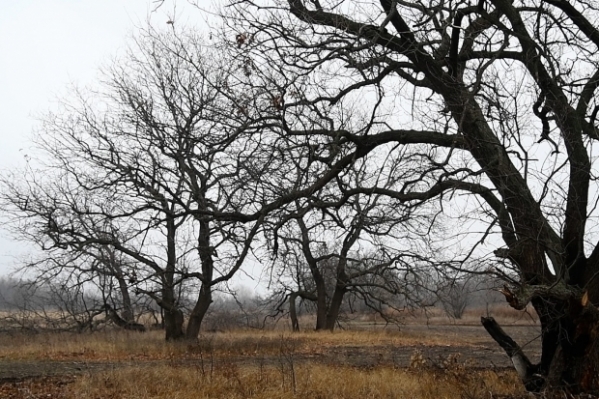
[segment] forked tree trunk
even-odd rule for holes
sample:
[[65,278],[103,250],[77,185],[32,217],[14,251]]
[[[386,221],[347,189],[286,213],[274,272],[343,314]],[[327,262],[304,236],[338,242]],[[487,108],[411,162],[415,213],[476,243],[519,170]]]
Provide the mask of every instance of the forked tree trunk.
[[173,218],[167,218],[166,222],[167,226],[167,265],[165,271],[162,276],[162,297],[159,305],[164,309],[164,315],[163,319],[166,338],[167,341],[181,340],[184,336],[183,328],[184,318],[183,314],[176,299],[174,279],[177,262],[177,257],[176,236],[177,226]]
[[135,323],[133,307],[127,282],[120,263],[117,259],[115,250],[109,249],[109,253],[108,266],[114,276],[117,280],[122,299],[122,309],[120,317],[128,323]]
[[319,331],[326,330],[333,331],[337,322],[345,293],[346,289],[339,285],[336,288],[330,301],[327,301],[328,297],[324,294],[318,296],[316,303],[317,303],[317,318],[315,331]]
[[346,286],[347,282],[347,276],[345,272],[347,261],[344,253],[344,257],[338,261],[336,273],[336,282],[335,287],[329,306],[327,314],[326,328],[331,331],[333,331],[338,320],[339,314],[347,288]]
[[212,302],[212,288],[214,268],[214,258],[213,260],[214,250],[210,244],[210,222],[200,218],[199,223],[200,227],[199,232],[197,249],[201,264],[202,274],[200,291],[195,305],[190,315],[185,336],[186,339],[193,340],[197,339],[205,316]]
[[163,320],[165,332],[165,337],[167,341],[173,341],[182,339],[184,335],[183,329],[184,317],[182,310],[178,307],[172,286],[165,286],[162,290],[162,300],[159,304],[163,311]]

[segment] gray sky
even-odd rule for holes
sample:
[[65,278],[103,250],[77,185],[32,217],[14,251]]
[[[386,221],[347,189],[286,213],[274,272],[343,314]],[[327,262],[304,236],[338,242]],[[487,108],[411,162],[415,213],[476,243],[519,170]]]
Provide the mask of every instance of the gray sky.
[[[93,82],[98,75],[98,68],[108,61],[127,45],[127,41],[138,28],[147,26],[148,19],[155,25],[165,24],[175,12],[171,2],[152,13],[157,3],[151,0],[5,0],[0,3],[0,169],[4,170],[24,165],[24,157],[31,145],[29,141],[35,122],[35,116],[50,110],[58,97],[64,97],[70,84],[84,85]],[[15,257],[28,252],[29,246],[10,241],[5,232],[0,230],[0,275],[8,272],[15,263]],[[186,2],[180,0],[175,15],[185,20],[190,9]]]

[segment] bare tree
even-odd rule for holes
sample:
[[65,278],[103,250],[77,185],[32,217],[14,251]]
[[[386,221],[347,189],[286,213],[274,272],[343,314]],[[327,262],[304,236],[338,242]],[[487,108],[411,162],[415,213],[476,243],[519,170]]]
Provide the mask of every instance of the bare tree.
[[[197,338],[204,317],[212,301],[212,288],[229,280],[240,268],[249,252],[263,219],[260,215],[252,219],[239,217],[246,210],[254,211],[252,188],[245,185],[244,162],[254,151],[255,143],[243,136],[243,129],[230,113],[238,67],[224,62],[218,56],[219,48],[206,48],[201,37],[192,32],[161,33],[150,30],[138,38],[136,47],[106,71],[106,79],[98,90],[77,93],[78,102],[64,105],[63,112],[48,116],[38,136],[43,159],[48,159],[45,169],[28,169],[23,178],[5,177],[2,198],[5,207],[14,219],[12,225],[17,234],[40,244],[45,256],[67,253],[74,255],[93,254],[95,269],[118,279],[124,301],[129,289],[152,298],[164,311],[166,339]],[[196,295],[185,330],[181,294],[183,290]],[[131,265],[127,280],[122,280],[124,261]],[[113,307],[105,307],[112,319],[116,319]],[[115,262],[115,254],[123,259]]]
[[132,298],[128,282],[133,277],[129,272],[135,273],[135,268],[130,264],[125,263],[123,256],[107,247],[90,246],[80,251],[66,251],[47,253],[38,259],[28,261],[21,267],[24,275],[20,280],[15,278],[12,299],[7,299],[7,305],[11,304],[15,312],[25,313],[29,312],[46,328],[53,326],[60,329],[70,329],[75,325],[79,331],[93,330],[97,324],[104,323],[98,317],[106,314],[106,310],[110,307],[113,314],[118,315],[120,328],[141,330],[141,326],[136,323],[136,308],[140,298],[136,297]]
[[422,222],[406,208],[384,196],[357,194],[349,198],[344,198],[342,191],[335,196],[330,190],[312,194],[304,208],[296,202],[298,212],[280,220],[274,229],[273,240],[281,243],[275,254],[275,265],[279,265],[279,282],[288,286],[282,291],[288,293],[281,299],[289,299],[289,311],[294,331],[299,328],[296,313],[296,299],[314,302],[316,313],[316,330],[334,330],[344,305],[349,306],[359,300],[367,307],[377,312],[388,321],[396,320],[402,308],[416,302],[418,280],[426,280],[424,266],[416,278],[406,278],[414,268],[412,263],[424,263],[423,259],[414,253],[410,247],[413,239],[408,232]]
[[87,276],[73,274],[56,276],[51,279],[43,280],[38,278],[34,280],[15,280],[17,295],[13,299],[10,310],[3,318],[4,328],[36,332],[47,330],[54,331],[75,331],[80,333],[93,331],[105,324],[103,300],[98,286],[88,279]]
[[[394,188],[380,187],[377,182],[363,182],[344,192],[348,197],[357,193],[384,194],[408,204],[437,203],[447,215],[457,218],[455,239],[445,249],[456,249],[452,259],[478,259],[491,265],[490,255],[497,254],[495,269],[490,270],[509,281],[503,292],[511,305],[519,310],[532,303],[542,323],[542,357],[539,364],[532,365],[517,346],[509,344],[490,319],[483,323],[513,359],[523,381],[530,390],[563,388],[573,392],[595,392],[599,390],[598,364],[599,280],[595,278],[599,262],[596,230],[597,196],[593,146],[599,135],[596,125],[599,66],[595,55],[599,47],[598,8],[590,2],[553,0],[407,1],[379,0],[363,2],[316,0],[273,0],[264,2],[232,1],[226,16],[229,38],[238,38],[239,53],[277,83],[279,116],[268,122],[291,140],[304,140],[303,149],[327,168],[315,171],[313,181],[324,185],[356,161],[374,162],[403,149],[421,160],[425,169],[417,179],[398,176]],[[343,123],[346,107],[358,102],[363,107],[362,122]]]
[[451,279],[442,283],[441,286],[436,289],[437,295],[443,309],[448,317],[458,320],[462,318],[466,309],[469,305],[471,301],[471,288],[467,277],[459,280],[455,279]]
[[[112,277],[116,281],[120,302],[122,306],[122,310],[119,316],[124,322],[123,326],[127,329],[127,324],[133,324],[135,321],[135,314],[129,286],[134,284],[136,279],[135,264],[128,264],[124,255],[108,245],[100,248],[96,256],[95,263],[91,268],[100,274],[107,277]],[[115,311],[113,304],[106,303],[106,306]]]

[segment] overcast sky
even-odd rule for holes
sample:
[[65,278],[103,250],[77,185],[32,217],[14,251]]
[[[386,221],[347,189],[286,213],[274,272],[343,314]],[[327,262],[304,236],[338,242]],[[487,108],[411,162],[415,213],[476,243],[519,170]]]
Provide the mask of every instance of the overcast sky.
[[[64,97],[70,84],[84,85],[93,82],[98,75],[98,68],[116,55],[119,49],[123,49],[136,30],[147,26],[149,19],[156,27],[166,23],[174,13],[177,18],[185,20],[192,11],[185,1],[180,1],[175,9],[171,1],[155,11],[156,3],[152,0],[14,0],[0,2],[0,168],[4,170],[24,165],[24,156],[31,146],[29,142],[35,122],[35,116],[50,110],[58,97]],[[15,256],[27,251],[28,246],[10,241],[5,233],[0,230],[0,275],[8,272],[15,263]]]

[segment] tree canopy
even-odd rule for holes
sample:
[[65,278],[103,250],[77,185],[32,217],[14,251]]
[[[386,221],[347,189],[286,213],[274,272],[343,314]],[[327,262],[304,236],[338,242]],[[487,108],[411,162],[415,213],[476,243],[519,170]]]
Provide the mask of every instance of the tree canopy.
[[[591,2],[556,0],[423,1],[379,0],[363,2],[315,0],[274,0],[266,2],[233,1],[226,14],[230,34],[253,40],[239,40],[240,54],[271,77],[270,93],[278,93],[284,105],[272,124],[288,137],[305,139],[304,148],[315,164],[328,166],[322,177],[332,173],[340,188],[339,204],[357,193],[388,196],[412,207],[436,203],[448,215],[459,219],[467,245],[461,257],[505,263],[495,271],[514,270],[504,293],[512,306],[521,309],[532,302],[543,325],[543,355],[540,364],[520,371],[531,390],[546,386],[567,386],[573,390],[596,390],[599,381],[590,375],[596,361],[597,335],[586,323],[596,324],[597,320],[599,254],[596,218],[597,198],[594,143],[599,137],[595,119],[599,110],[596,92],[599,83],[597,9]],[[363,162],[378,166],[380,179],[357,181],[348,178],[352,166]],[[397,159],[404,169],[391,166],[387,159]],[[415,167],[413,175],[397,173]]]

